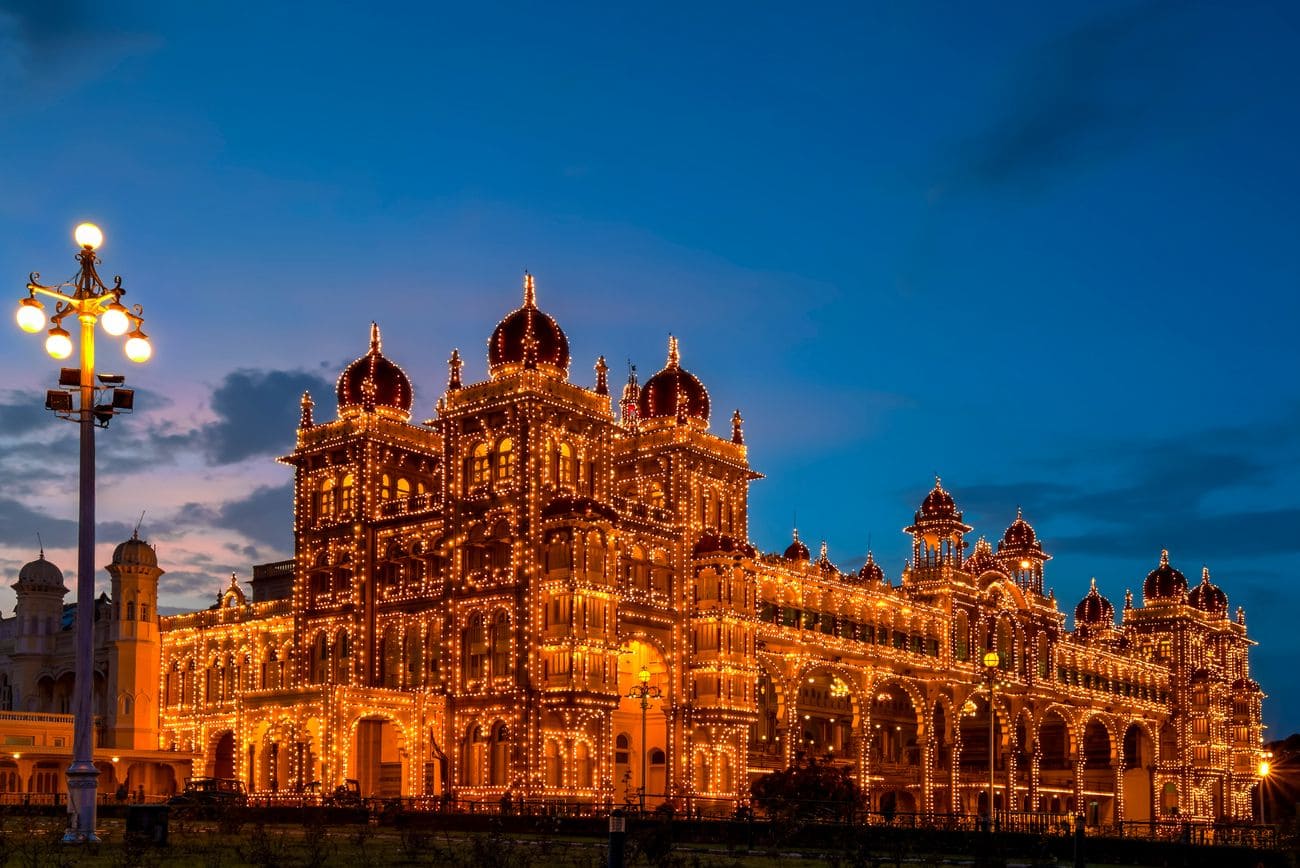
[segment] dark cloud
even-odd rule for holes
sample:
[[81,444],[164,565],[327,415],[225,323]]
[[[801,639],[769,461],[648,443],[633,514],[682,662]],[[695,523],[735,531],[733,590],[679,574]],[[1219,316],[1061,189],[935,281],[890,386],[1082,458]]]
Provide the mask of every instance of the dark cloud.
[[1182,54],[1174,25],[1177,4],[1154,3],[1117,11],[1090,21],[1039,47],[1013,69],[1001,111],[995,112],[988,127],[964,143],[940,192],[979,188],[1032,190],[1045,186],[1059,173],[1077,174],[1080,169],[1109,160],[1169,128],[1173,106],[1181,99],[1179,84],[1189,60]]
[[130,54],[152,49],[160,40],[145,33],[140,21],[134,20],[131,4],[106,4],[73,0],[7,0],[0,9],[0,84],[8,79],[41,86],[73,86],[96,77]]
[[[292,520],[293,486],[291,482],[282,485],[257,488],[244,498],[219,504],[191,502],[183,505],[169,521],[172,526],[201,529],[207,527],[228,529],[236,531],[255,543],[263,545],[277,552],[293,551]],[[234,552],[244,558],[255,556],[257,551],[238,546]]]
[[318,375],[304,371],[272,371],[238,370],[227,375],[213,392],[211,405],[218,418],[216,422],[203,428],[200,437],[201,445],[209,461],[215,464],[229,464],[255,456],[282,454],[292,449],[300,411],[300,399],[303,391],[310,391],[318,400],[333,393],[333,385]]
[[42,428],[50,423],[53,417],[44,407],[44,397],[34,392],[20,391],[5,392],[0,404],[0,437],[13,437],[23,435]]
[[[31,550],[34,554],[38,550],[37,533],[46,548],[75,548],[77,544],[78,525],[76,520],[56,517],[37,511],[18,501],[10,498],[0,498],[0,544]],[[132,527],[121,522],[110,521],[96,523],[96,539],[101,542],[120,541],[129,537]]]

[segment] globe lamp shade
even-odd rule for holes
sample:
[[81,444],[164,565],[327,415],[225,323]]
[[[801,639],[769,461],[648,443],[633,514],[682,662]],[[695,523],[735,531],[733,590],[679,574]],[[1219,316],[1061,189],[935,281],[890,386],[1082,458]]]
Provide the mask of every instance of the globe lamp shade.
[[152,352],[151,345],[146,337],[142,333],[136,332],[127,341],[124,348],[127,358],[134,362],[142,363],[150,359]]
[[102,231],[97,225],[87,222],[78,225],[74,231],[74,237],[77,243],[81,246],[96,249],[102,245],[104,238]]
[[50,330],[45,345],[46,351],[52,357],[60,360],[68,358],[72,352],[72,344],[69,333],[60,327],[56,327]]
[[1000,663],[1000,655],[995,651],[988,651],[983,658],[983,662],[986,667],[993,668],[997,667]]
[[46,320],[41,303],[35,299],[30,298],[22,300],[16,315],[17,323],[22,330],[28,333],[36,333],[44,327]]
[[130,320],[124,308],[119,303],[114,303],[101,315],[101,323],[106,333],[112,336],[119,336],[125,334],[130,327]]

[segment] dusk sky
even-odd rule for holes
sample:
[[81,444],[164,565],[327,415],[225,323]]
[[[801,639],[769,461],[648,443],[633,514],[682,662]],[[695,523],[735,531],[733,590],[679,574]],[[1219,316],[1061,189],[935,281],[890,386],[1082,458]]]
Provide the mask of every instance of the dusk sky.
[[[996,541],[1021,506],[1051,555],[1045,580],[1070,614],[1093,576],[1118,611],[1167,547],[1172,563],[1197,583],[1203,563],[1247,618],[1270,738],[1300,730],[1293,670],[1300,648],[1300,169],[1300,5],[1283,3],[709,4],[158,4],[0,1],[0,268],[15,308],[31,270],[53,281],[76,273],[71,227],[87,218],[104,226],[103,274],[122,274],[130,303],[142,303],[156,358],[143,368],[124,361],[119,340],[99,337],[102,368],[127,372],[140,410],[100,434],[99,564],[146,511],[141,534],[158,547],[165,605],[206,607],[231,572],[292,555],[290,469],[273,461],[293,448],[299,394],[311,389],[318,418],[333,418],[337,372],[364,351],[372,318],[383,328],[384,350],[413,378],[418,419],[432,416],[452,347],[463,353],[468,382],[486,378],[486,341],[498,319],[520,304],[522,270],[536,274],[539,303],[569,334],[573,381],[590,385],[599,353],[620,385],[630,358],[645,378],[663,365],[668,333],[680,337],[683,364],[709,387],[716,433],[740,407],[754,469],[749,535],[761,550],[783,550],[792,525],[845,569],[858,567],[870,546],[895,583],[911,544],[901,531],[939,473],[976,533]],[[59,365],[10,321],[0,354],[6,378],[0,397],[0,610],[11,614],[17,568],[37,554],[37,532],[72,584],[76,557],[76,429],[41,409]]]

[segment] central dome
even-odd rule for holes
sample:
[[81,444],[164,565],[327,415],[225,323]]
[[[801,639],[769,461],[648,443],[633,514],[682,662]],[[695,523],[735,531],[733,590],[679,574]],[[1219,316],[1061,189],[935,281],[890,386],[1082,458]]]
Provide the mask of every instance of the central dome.
[[1075,627],[1087,630],[1099,628],[1106,629],[1114,626],[1114,608],[1110,601],[1098,592],[1094,578],[1089,592],[1077,605],[1075,611]]
[[657,419],[664,420],[675,419],[686,422],[697,428],[707,428],[710,410],[710,400],[706,389],[699,379],[680,366],[678,345],[676,337],[670,336],[667,362],[664,368],[649,379],[641,390],[638,402],[639,415],[643,423]]
[[394,417],[402,421],[409,421],[414,394],[409,379],[400,367],[382,355],[380,331],[376,323],[372,322],[369,351],[349,365],[340,375],[336,388],[340,416],[354,416],[364,410],[377,412],[381,415]]
[[524,369],[537,369],[561,379],[567,379],[570,356],[567,337],[554,319],[536,307],[534,277],[525,272],[524,283],[524,304],[504,318],[493,331],[488,348],[489,374],[494,377],[511,374]]
[[1143,589],[1144,603],[1154,601],[1164,601],[1185,602],[1188,586],[1185,576],[1178,570],[1169,564],[1168,550],[1162,550],[1159,566],[1148,574],[1144,582]]

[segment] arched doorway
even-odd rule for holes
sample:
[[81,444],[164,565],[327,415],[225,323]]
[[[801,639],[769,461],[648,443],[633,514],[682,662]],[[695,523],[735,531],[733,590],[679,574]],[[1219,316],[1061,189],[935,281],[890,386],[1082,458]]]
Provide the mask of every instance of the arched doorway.
[[1039,811],[1052,813],[1073,812],[1073,752],[1069,724],[1059,711],[1054,709],[1048,711],[1039,722],[1037,736],[1039,755]]
[[783,739],[784,721],[784,703],[779,684],[766,670],[760,669],[756,693],[757,719],[750,732],[749,747],[751,768],[768,771],[784,768],[785,762]]
[[932,722],[934,758],[933,796],[935,812],[942,814],[952,813],[953,809],[951,777],[953,746],[948,713],[944,702],[936,702],[932,711]]
[[855,699],[848,683],[829,668],[821,667],[808,672],[800,683],[796,697],[795,752],[856,769],[857,761],[853,732],[856,719]]
[[1123,777],[1124,797],[1124,820],[1147,821],[1153,819],[1153,784],[1156,765],[1152,739],[1144,727],[1133,722],[1125,732],[1123,742],[1123,753],[1124,773]]
[[[654,807],[668,799],[667,736],[667,708],[670,689],[668,670],[662,653],[654,646],[644,641],[632,641],[619,656],[618,671],[619,705],[612,715],[614,739],[614,792],[616,800],[626,803],[638,802],[643,786],[647,806]],[[644,669],[650,674],[647,686],[659,690],[659,698],[647,699],[644,711],[644,739],[642,734],[643,709],[641,700],[630,696],[634,688],[641,688],[640,672]]]
[[377,714],[357,719],[349,763],[350,776],[358,780],[362,798],[394,798],[402,795],[405,778],[405,746],[401,731],[391,719]]
[[[921,747],[918,741],[919,715],[909,693],[898,682],[887,682],[877,686],[871,698],[869,715],[870,725],[867,755],[868,769],[868,781],[875,805],[879,810],[882,794],[889,792],[914,793],[919,791],[921,776]],[[903,804],[895,795],[895,805]],[[911,804],[915,806],[916,800],[914,795]]]
[[1109,825],[1114,821],[1114,786],[1116,780],[1114,754],[1109,730],[1101,720],[1094,718],[1086,723],[1083,733],[1081,748],[1083,755],[1083,777],[1081,789],[1083,797],[1085,822],[1090,826]]
[[206,764],[209,776],[222,779],[230,779],[236,777],[236,745],[233,731],[226,730],[214,735],[210,741],[209,753]]
[[1000,705],[995,708],[990,706],[989,697],[986,693],[973,695],[964,702],[960,724],[961,742],[960,764],[963,777],[970,781],[978,782],[973,792],[967,792],[966,807],[978,816],[989,816],[990,758],[990,726],[992,726],[992,768],[995,811],[1007,811],[1006,786],[1006,744],[1005,711]]

